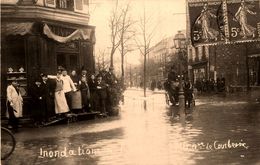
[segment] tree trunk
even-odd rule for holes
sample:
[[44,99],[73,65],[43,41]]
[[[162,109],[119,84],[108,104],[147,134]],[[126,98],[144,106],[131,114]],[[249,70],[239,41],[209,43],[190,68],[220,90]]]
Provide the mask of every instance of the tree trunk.
[[145,49],[144,58],[144,81],[143,79],[144,83],[143,81],[144,89],[144,97],[146,97],[146,75],[147,77],[146,72],[147,72],[146,69],[147,65],[146,67],[147,63],[147,61],[146,57],[147,59],[146,55],[147,57],[146,51]]
[[110,58],[110,67],[114,67],[113,63],[114,51],[112,48]]
[[[124,84],[124,56],[125,55],[121,54],[121,73],[122,71],[121,76],[121,82],[123,86]],[[122,53],[123,53],[123,52],[122,51]]]

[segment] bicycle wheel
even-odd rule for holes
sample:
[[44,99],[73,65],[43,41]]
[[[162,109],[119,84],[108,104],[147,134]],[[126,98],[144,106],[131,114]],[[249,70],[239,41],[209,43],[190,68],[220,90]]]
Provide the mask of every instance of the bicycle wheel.
[[6,159],[11,155],[15,148],[16,142],[14,136],[11,131],[3,127],[1,127],[1,160],[5,160]]

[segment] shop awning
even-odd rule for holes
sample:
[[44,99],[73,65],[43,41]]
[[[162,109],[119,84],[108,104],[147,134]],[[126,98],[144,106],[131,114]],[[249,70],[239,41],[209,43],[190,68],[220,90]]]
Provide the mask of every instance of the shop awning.
[[95,35],[93,29],[78,29],[73,32],[73,33],[65,37],[63,36],[59,36],[52,32],[50,28],[46,23],[43,28],[43,32],[47,37],[52,39],[58,42],[63,43],[69,42],[75,40],[80,40],[78,39],[85,40],[89,40],[93,43],[95,43]]
[[11,23],[7,22],[9,23],[2,23],[1,26],[1,34],[4,35],[22,35],[31,34],[32,32],[32,28],[34,23],[30,22],[24,23]]

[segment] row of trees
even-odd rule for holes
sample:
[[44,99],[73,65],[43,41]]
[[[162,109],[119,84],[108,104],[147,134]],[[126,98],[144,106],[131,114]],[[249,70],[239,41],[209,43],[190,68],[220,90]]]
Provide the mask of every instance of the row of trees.
[[[111,31],[110,38],[111,45],[110,50],[110,62],[109,66],[114,68],[114,57],[117,50],[119,51],[121,59],[121,80],[124,85],[125,74],[124,67],[125,56],[130,52],[138,49],[140,53],[143,57],[143,74],[144,96],[146,96],[147,68],[147,57],[149,53],[151,43],[156,27],[152,28],[151,27],[152,16],[147,17],[146,12],[144,6],[143,14],[138,20],[134,20],[131,16],[131,8],[130,4],[124,5],[123,7],[119,6],[117,2],[114,8],[111,13],[109,21],[110,33]],[[99,51],[97,58],[98,69],[107,67],[107,60],[105,57],[106,51]]]

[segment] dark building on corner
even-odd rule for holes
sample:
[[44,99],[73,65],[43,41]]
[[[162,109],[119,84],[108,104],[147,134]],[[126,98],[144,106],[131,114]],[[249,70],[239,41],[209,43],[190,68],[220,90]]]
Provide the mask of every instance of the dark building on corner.
[[28,93],[28,89],[39,74],[43,72],[47,74],[55,74],[58,66],[65,66],[68,70],[85,68],[90,72],[94,72],[94,57],[93,53],[95,41],[95,27],[88,24],[90,16],[88,10],[89,4],[88,0],[2,0],[1,3],[1,96],[2,110],[5,105],[6,88],[9,82],[13,79],[17,79],[23,92],[25,110],[24,112],[25,116],[28,112],[27,104],[30,99]]

